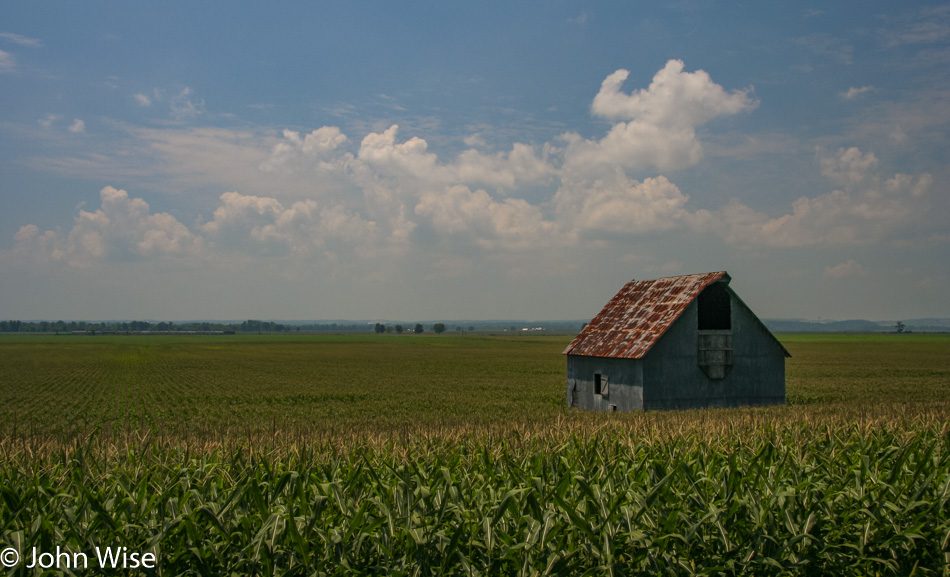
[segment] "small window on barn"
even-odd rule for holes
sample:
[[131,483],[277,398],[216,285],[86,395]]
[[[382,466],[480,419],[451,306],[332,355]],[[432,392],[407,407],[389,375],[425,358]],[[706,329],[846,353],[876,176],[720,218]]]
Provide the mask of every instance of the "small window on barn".
[[602,385],[602,375],[594,373],[594,395],[601,395]]
[[594,395],[608,395],[608,377],[604,375],[598,373],[594,375]]
[[731,301],[729,292],[723,283],[713,283],[698,295],[698,330],[731,330]]

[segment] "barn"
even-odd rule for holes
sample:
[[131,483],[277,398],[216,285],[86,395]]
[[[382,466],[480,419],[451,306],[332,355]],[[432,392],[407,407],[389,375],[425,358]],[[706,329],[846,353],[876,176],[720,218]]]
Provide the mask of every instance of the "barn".
[[606,411],[653,410],[750,405],[785,404],[785,359],[790,354],[729,286],[730,276],[723,271],[628,282],[563,351],[567,358],[567,401],[569,406]]

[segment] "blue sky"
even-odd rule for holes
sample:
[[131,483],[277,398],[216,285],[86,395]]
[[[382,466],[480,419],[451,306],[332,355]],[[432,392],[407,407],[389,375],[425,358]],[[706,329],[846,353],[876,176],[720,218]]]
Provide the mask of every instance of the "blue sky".
[[626,281],[727,269],[739,294],[761,317],[898,319],[949,315],[950,183],[950,5],[924,2],[734,3],[520,2],[516,3],[366,2],[257,4],[228,2],[140,4],[12,2],[0,6],[0,315],[19,319],[242,318],[311,319],[590,318]]

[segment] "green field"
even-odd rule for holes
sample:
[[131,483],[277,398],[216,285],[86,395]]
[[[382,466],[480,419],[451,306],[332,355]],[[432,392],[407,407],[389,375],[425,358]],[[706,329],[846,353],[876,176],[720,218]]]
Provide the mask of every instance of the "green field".
[[[610,414],[583,413],[565,407],[563,349],[571,337],[410,335],[122,337],[0,336],[0,548],[85,551],[111,545],[155,554],[159,563],[145,574],[433,574],[529,575],[548,574],[947,575],[950,549],[950,335],[780,335],[792,355],[787,364],[787,407]],[[21,563],[13,572],[32,575]]]
[[32,337],[1,340],[0,425],[7,438],[48,439],[58,443],[95,433],[111,440],[146,435],[190,442],[245,442],[247,438],[307,442],[354,436],[402,435],[445,429],[546,422],[567,412],[562,407],[565,339],[390,336],[253,336],[207,337]]

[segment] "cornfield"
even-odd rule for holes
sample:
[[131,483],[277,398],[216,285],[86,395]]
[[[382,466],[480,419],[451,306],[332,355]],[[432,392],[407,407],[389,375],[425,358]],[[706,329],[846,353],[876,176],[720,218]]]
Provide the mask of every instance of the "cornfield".
[[934,422],[911,435],[881,425],[870,428],[807,426],[741,432],[709,441],[697,432],[669,439],[642,442],[617,428],[557,442],[489,443],[477,439],[448,443],[421,442],[409,447],[354,448],[340,454],[328,448],[271,455],[248,452],[197,454],[152,445],[109,458],[91,455],[81,446],[37,461],[20,456],[1,471],[3,542],[21,550],[53,550],[57,544],[79,552],[100,545],[126,546],[133,551],[154,551],[162,575],[433,575],[456,574],[486,575],[645,574],[686,575],[804,575],[943,574],[950,555],[950,433]]

